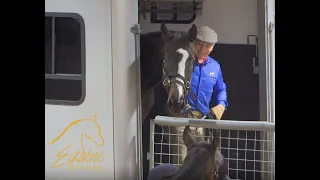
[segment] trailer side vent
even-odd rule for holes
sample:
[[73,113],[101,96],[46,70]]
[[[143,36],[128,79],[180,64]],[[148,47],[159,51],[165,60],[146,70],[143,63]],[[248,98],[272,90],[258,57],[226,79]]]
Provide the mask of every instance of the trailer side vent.
[[144,17],[142,18],[147,19],[147,13],[150,13],[150,23],[160,23],[165,22],[163,23],[182,24],[188,24],[192,23],[195,19],[197,14],[202,14],[202,8],[203,0],[193,0],[177,1],[179,0],[171,1],[159,1],[139,0],[139,13]]

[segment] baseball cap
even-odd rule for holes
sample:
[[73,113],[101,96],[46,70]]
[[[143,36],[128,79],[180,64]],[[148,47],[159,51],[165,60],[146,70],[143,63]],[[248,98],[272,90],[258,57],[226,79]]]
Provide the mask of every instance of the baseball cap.
[[200,27],[197,31],[197,35],[196,39],[207,43],[214,44],[218,41],[217,33],[212,29],[207,26],[202,26],[204,27]]

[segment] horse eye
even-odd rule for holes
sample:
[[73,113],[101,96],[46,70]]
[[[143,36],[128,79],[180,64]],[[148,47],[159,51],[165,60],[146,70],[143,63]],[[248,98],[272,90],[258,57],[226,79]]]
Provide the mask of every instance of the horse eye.
[[163,61],[163,64],[167,63],[166,62],[166,57]]
[[189,160],[189,156],[186,156],[184,160],[185,161],[187,162]]

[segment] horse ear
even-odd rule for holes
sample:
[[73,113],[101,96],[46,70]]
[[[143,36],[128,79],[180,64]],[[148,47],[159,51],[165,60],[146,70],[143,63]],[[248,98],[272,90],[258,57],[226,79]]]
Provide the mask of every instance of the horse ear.
[[212,149],[215,151],[218,149],[216,148],[219,148],[221,141],[220,135],[220,131],[218,130],[212,130],[216,133],[214,133],[214,137],[212,141],[211,142]]
[[183,141],[184,143],[187,147],[188,148],[192,146],[195,142],[192,136],[192,131],[191,133],[190,127],[191,126],[187,125],[184,130],[183,135]]
[[168,30],[165,24],[165,23],[162,22],[161,25],[161,29],[160,27],[162,38],[166,40],[170,38],[171,34]]
[[190,40],[190,42],[192,42],[196,39],[197,33],[197,28],[195,24],[194,23],[190,29],[189,29],[188,33]]

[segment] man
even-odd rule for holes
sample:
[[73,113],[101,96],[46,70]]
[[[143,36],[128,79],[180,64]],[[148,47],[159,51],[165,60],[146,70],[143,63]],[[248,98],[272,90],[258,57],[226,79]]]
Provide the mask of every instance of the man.
[[[226,85],[223,80],[222,71],[220,66],[218,62],[209,56],[215,45],[218,40],[216,32],[212,29],[207,26],[205,26],[198,29],[197,37],[194,43],[194,47],[196,60],[194,63],[193,76],[192,74],[191,85],[188,94],[188,100],[192,110],[194,114],[194,118],[201,118],[211,113],[215,115],[216,119],[220,120],[224,112],[228,105],[227,98]],[[214,106],[210,107],[211,97],[214,101]]]

